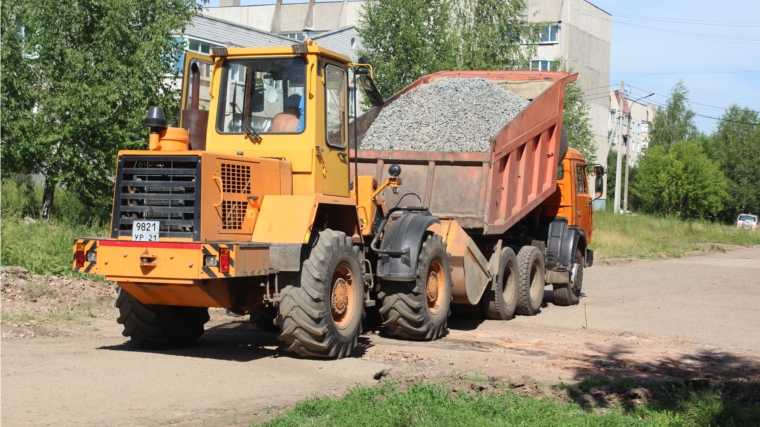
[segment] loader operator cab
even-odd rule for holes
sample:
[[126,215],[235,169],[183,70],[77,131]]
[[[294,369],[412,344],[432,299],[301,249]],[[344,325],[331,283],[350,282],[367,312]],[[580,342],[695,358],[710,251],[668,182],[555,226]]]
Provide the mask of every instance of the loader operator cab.
[[274,133],[301,133],[304,128],[304,110],[303,99],[306,83],[306,65],[302,58],[229,58],[223,62],[217,121],[217,130],[220,134],[253,133],[259,134]]

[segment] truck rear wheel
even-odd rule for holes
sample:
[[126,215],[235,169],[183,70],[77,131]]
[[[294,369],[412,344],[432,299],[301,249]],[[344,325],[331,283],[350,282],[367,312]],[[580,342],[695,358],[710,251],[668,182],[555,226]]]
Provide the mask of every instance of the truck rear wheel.
[[497,280],[497,286],[496,290],[487,289],[481,301],[481,304],[487,318],[494,320],[508,320],[513,318],[517,307],[518,295],[518,276],[519,276],[516,256],[511,248],[504,248],[501,252],[499,260],[499,270]]
[[441,337],[446,328],[452,300],[451,287],[451,270],[448,253],[440,235],[430,233],[424,241],[419,256],[415,282],[383,282],[382,304],[379,310],[383,320],[382,326],[387,334],[415,340],[434,340]]
[[357,344],[364,312],[364,279],[360,261],[351,239],[342,232],[326,229],[318,233],[308,258],[303,264],[301,271],[300,285],[287,285],[281,292],[281,300],[278,306],[278,314],[275,322],[280,328],[279,339],[285,343],[285,350],[294,352],[302,356],[313,356],[339,359],[350,355]]
[[554,300],[556,305],[565,306],[575,305],[579,303],[579,298],[581,293],[583,280],[584,259],[581,251],[576,251],[575,259],[573,264],[570,284],[557,284],[553,285],[554,293]]
[[539,249],[532,246],[524,246],[520,250],[517,256],[517,260],[519,276],[518,283],[518,294],[517,313],[524,315],[536,315],[539,311],[543,300],[545,283],[545,267],[543,257]]
[[115,306],[119,309],[120,315],[117,319],[118,323],[124,325],[123,335],[130,338],[131,343],[143,348],[154,349],[168,349],[188,347],[194,343],[204,332],[204,325],[209,319],[208,309],[200,307],[187,307],[143,304],[120,287]]

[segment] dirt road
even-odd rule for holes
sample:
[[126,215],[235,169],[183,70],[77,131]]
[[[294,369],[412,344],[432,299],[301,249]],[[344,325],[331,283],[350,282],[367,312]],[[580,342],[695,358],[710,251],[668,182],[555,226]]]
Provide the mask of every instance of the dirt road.
[[[520,317],[508,323],[453,317],[447,337],[432,343],[400,341],[368,333],[353,358],[338,361],[304,360],[283,354],[273,333],[256,332],[246,321],[225,316],[222,310],[214,310],[207,331],[195,348],[168,352],[141,352],[126,344],[118,324],[106,317],[26,326],[3,322],[2,335],[11,337],[22,328],[32,329],[35,336],[2,340],[2,426],[63,426],[226,425],[236,419],[240,425],[267,420],[306,397],[343,394],[356,384],[375,384],[378,378],[390,376],[402,382],[486,375],[503,380],[517,390],[542,395],[555,393],[548,385],[576,381],[592,375],[623,376],[656,381],[699,378],[760,379],[760,310],[760,247],[698,257],[594,267],[586,271],[585,297],[577,307],[558,307],[551,304],[552,292],[547,292],[547,303],[538,317]],[[587,309],[589,330],[584,329]]]

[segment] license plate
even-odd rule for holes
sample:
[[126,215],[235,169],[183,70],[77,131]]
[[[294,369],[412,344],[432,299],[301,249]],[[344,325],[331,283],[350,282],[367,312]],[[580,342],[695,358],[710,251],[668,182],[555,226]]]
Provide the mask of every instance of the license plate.
[[134,241],[138,241],[157,242],[159,238],[160,221],[136,220],[133,222],[132,239]]

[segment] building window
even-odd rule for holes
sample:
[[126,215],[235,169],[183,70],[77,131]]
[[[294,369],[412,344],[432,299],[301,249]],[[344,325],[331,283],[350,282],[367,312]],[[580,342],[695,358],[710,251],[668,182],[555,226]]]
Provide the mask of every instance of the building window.
[[608,119],[610,123],[614,123],[616,118],[616,111],[614,110],[610,110],[609,113],[609,119]]
[[558,43],[559,24],[555,24],[542,28],[540,35],[540,44],[549,44]]
[[641,132],[646,133],[650,132],[649,131],[649,124],[648,122],[645,122],[641,123]]
[[532,60],[530,70],[541,71],[552,71],[552,67],[554,63],[554,61],[541,60]]
[[639,151],[640,151],[644,150],[648,148],[648,142],[641,142],[639,146]]

